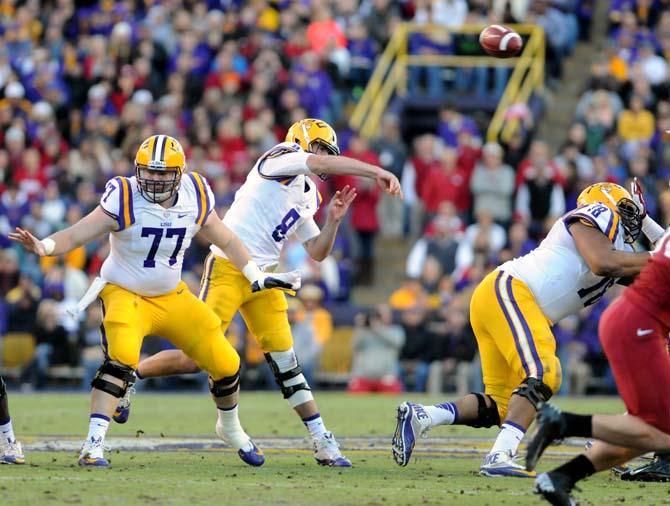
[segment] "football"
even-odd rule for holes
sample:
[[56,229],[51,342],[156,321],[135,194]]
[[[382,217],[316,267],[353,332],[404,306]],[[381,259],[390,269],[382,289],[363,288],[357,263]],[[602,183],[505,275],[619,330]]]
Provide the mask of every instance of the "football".
[[523,43],[520,35],[510,28],[500,25],[489,25],[480,34],[479,41],[481,46],[487,54],[501,58],[507,58],[515,56],[520,52]]

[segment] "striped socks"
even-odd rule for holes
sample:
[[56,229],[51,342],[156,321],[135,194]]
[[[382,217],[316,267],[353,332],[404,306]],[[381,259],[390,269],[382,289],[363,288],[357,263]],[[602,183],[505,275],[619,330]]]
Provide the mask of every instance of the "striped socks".
[[454,403],[449,402],[432,406],[424,406],[424,408],[430,417],[431,421],[431,426],[444,425],[450,425],[456,422],[458,415],[458,411]]

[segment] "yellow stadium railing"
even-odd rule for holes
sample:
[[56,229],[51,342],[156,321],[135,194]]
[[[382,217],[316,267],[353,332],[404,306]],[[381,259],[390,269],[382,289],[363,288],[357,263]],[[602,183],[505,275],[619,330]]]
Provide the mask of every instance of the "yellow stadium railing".
[[486,136],[488,141],[509,141],[519,126],[518,118],[505,115],[511,106],[521,103],[527,103],[532,94],[541,90],[544,82],[544,33],[541,27],[533,25],[508,25],[520,34],[529,36],[519,57],[503,59],[484,56],[426,55],[410,55],[407,48],[409,36],[417,32],[432,33],[466,34],[478,33],[483,29],[484,25],[464,25],[456,29],[433,25],[420,25],[404,23],[397,28],[379,59],[371,77],[350,119],[350,127],[368,139],[377,135],[381,119],[394,93],[407,95],[407,66],[477,67],[488,66],[506,66],[514,69],[489,125]]

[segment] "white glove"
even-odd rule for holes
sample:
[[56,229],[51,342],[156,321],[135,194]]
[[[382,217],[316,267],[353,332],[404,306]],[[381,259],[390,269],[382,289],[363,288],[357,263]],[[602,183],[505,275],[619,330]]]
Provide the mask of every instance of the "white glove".
[[250,282],[252,286],[252,292],[256,292],[265,289],[277,288],[285,290],[297,291],[301,285],[301,276],[298,270],[285,273],[263,273],[253,261],[249,261],[242,271],[245,276]]

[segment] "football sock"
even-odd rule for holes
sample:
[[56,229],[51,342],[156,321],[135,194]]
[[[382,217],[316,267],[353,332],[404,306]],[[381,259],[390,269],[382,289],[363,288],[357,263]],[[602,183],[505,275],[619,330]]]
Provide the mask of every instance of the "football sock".
[[15,435],[13,429],[11,420],[9,420],[0,426],[0,441],[4,442],[7,441],[15,441]]
[[89,430],[87,438],[88,441],[104,440],[107,431],[110,423],[110,418],[102,414],[94,413],[90,415]]
[[561,474],[568,477],[571,481],[572,485],[585,478],[592,475],[596,472],[592,463],[585,455],[581,454],[554,470],[549,474]]
[[225,441],[233,447],[247,452],[253,450],[253,443],[240,424],[238,416],[238,405],[233,406],[235,407],[225,409],[219,408],[217,410],[219,419],[225,435]]
[[515,455],[519,445],[525,434],[525,429],[516,423],[509,421],[505,421],[502,425],[493,447],[489,453],[494,453],[500,451],[508,451]]
[[565,421],[565,433],[561,436],[569,436],[589,438],[592,437],[592,415],[581,415],[569,413],[562,413],[563,420]]
[[454,424],[456,422],[458,415],[458,411],[454,403],[449,402],[430,406],[424,406],[425,411],[430,416],[431,426],[446,425]]
[[310,434],[313,439],[321,439],[326,434],[327,430],[323,421],[319,413],[315,413],[317,414],[302,419]]

